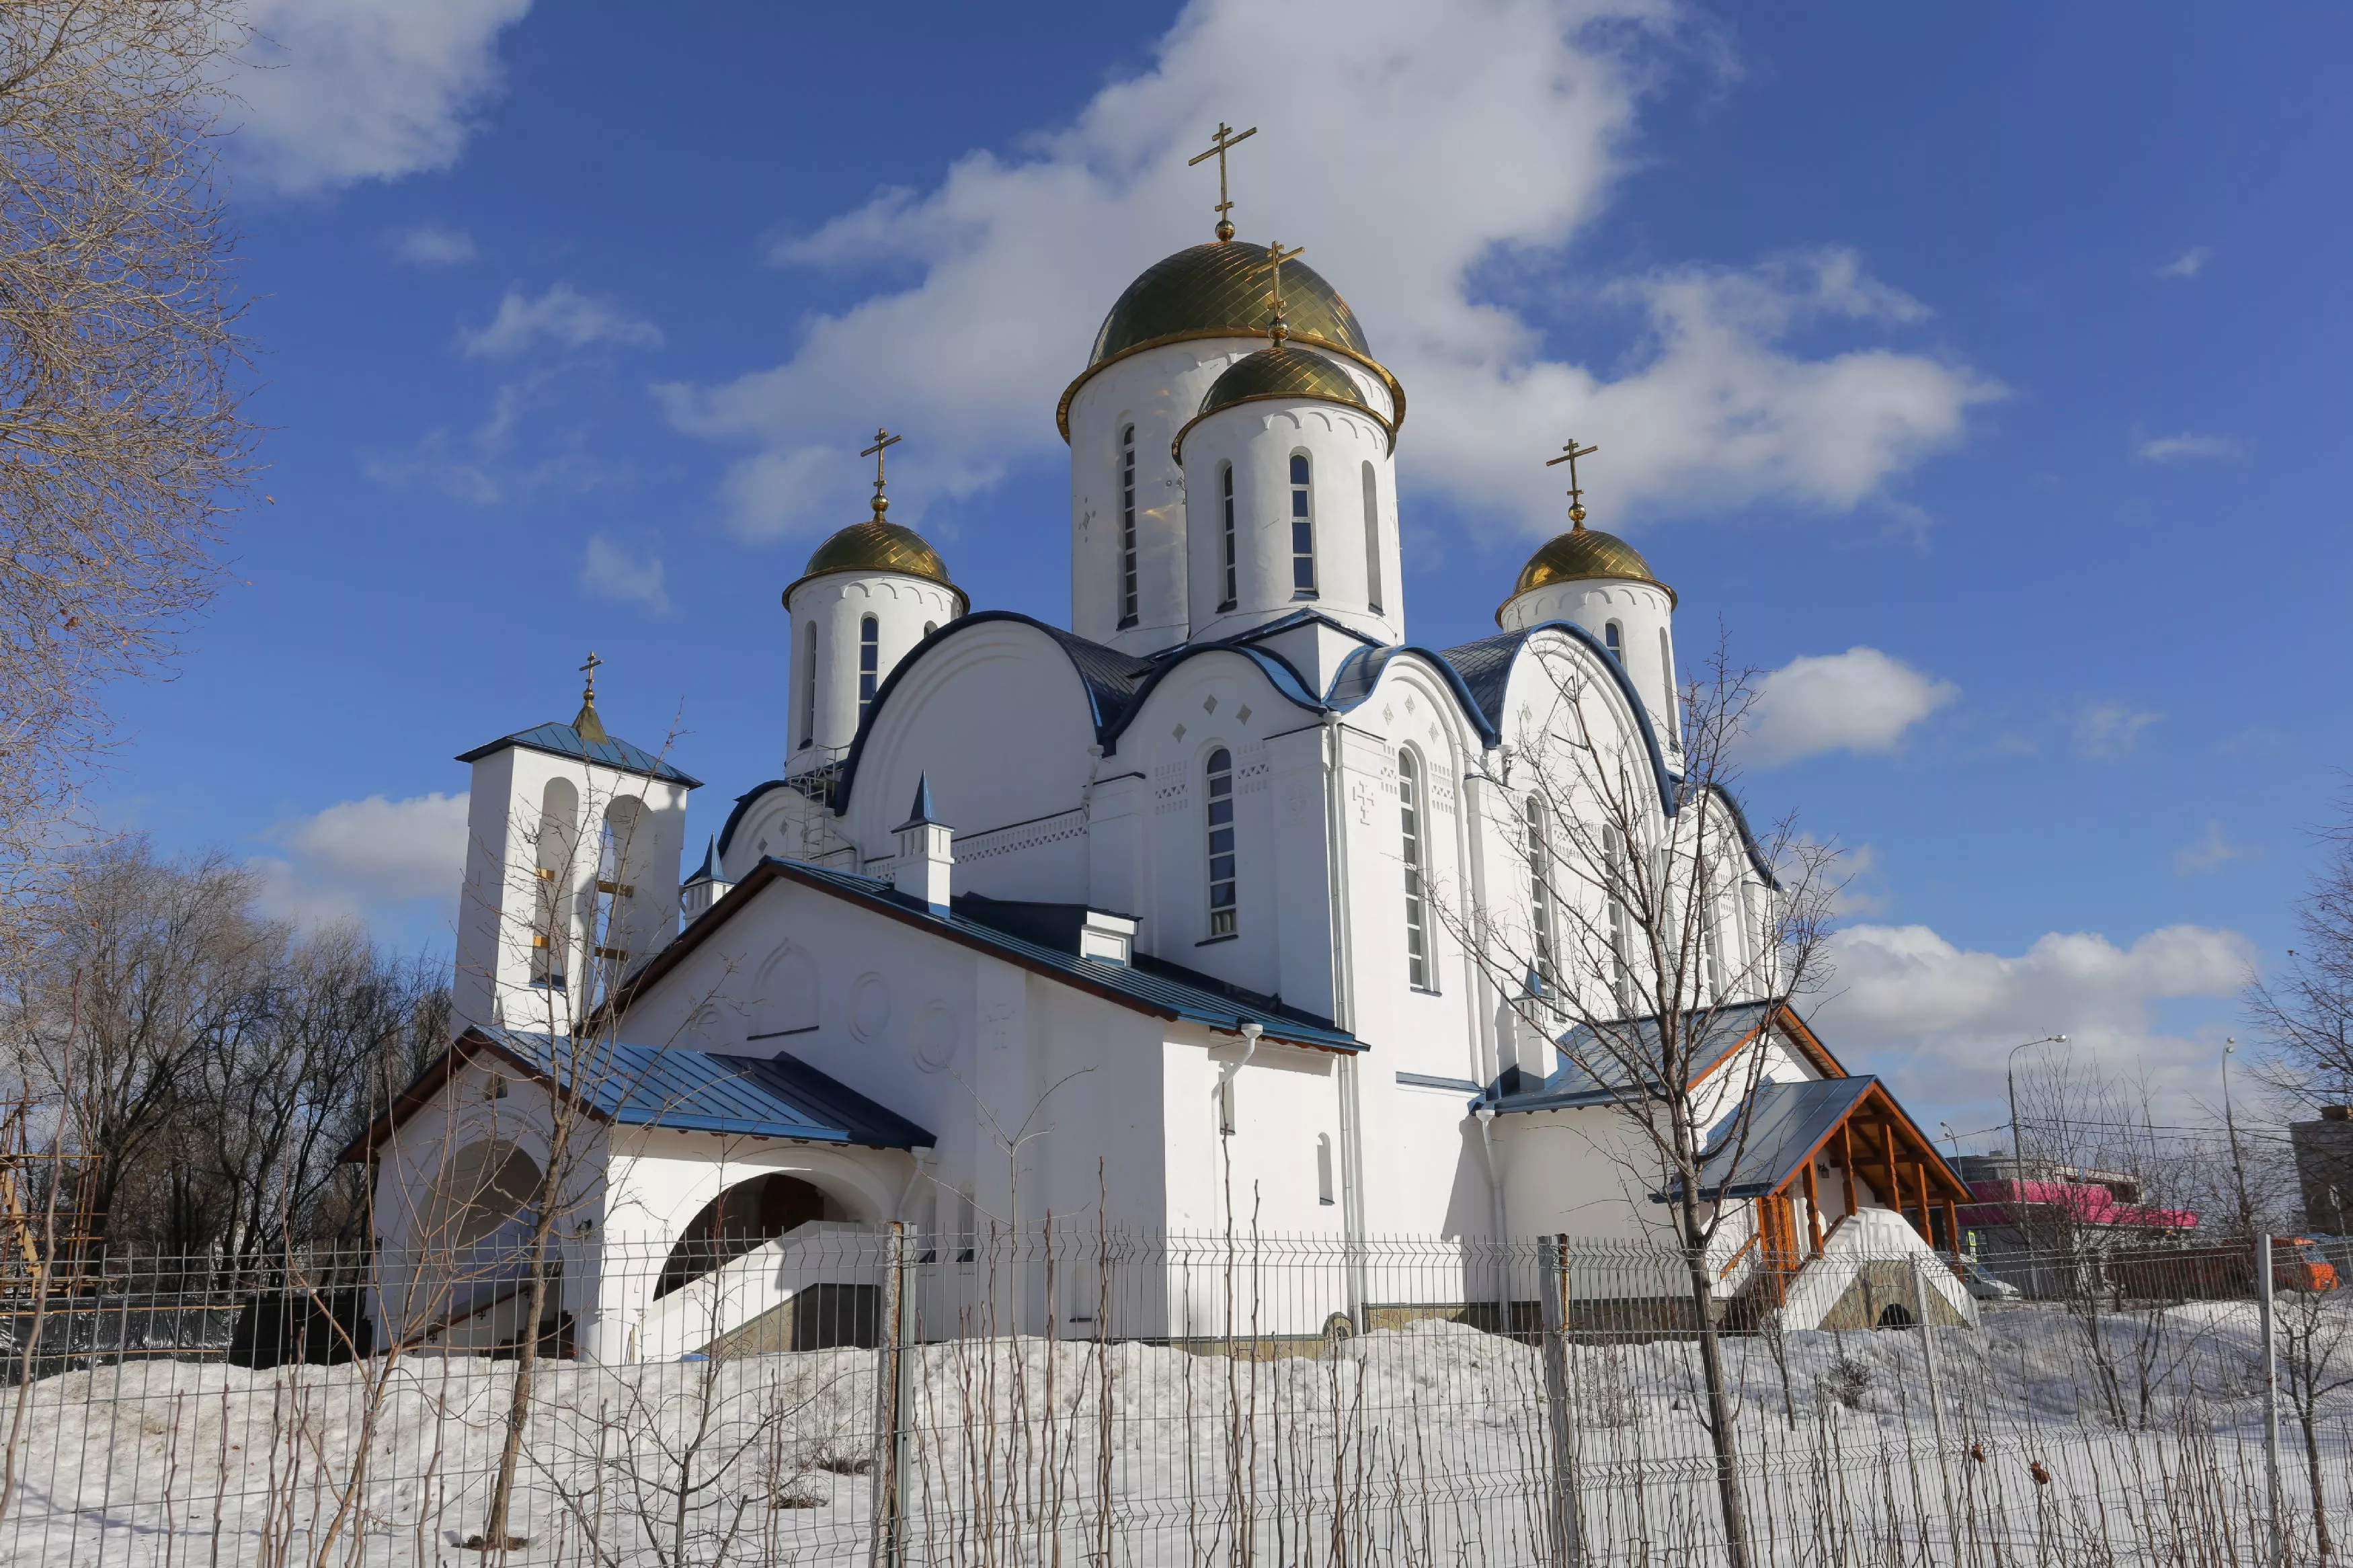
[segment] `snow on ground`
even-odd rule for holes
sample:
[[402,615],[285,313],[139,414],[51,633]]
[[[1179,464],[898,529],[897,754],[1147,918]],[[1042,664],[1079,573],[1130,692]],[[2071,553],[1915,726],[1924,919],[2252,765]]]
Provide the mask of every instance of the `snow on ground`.
[[[1251,1361],[1134,1343],[974,1340],[911,1353],[907,1561],[924,1563],[1199,1563],[1229,1552],[1243,1521],[1261,1563],[1329,1562],[1335,1531],[1363,1561],[1546,1561],[1551,1430],[1540,1352],[1459,1324],[1434,1321],[1344,1341],[1322,1355]],[[1989,1311],[1982,1329],[1725,1340],[1751,1526],[1770,1562],[1913,1560],[1901,1540],[1958,1538],[1927,1560],[1974,1561],[2039,1542],[2053,1560],[2168,1561],[2168,1541],[2208,1542],[2203,1560],[2243,1558],[2263,1494],[2259,1329],[2250,1303],[2199,1303],[2087,1325],[2052,1307]],[[149,1565],[278,1562],[457,1563],[487,1517],[516,1369],[512,1362],[413,1357],[398,1363],[248,1372],[209,1362],[148,1361],[50,1377],[30,1390],[0,1563]],[[842,1350],[621,1367],[543,1363],[522,1446],[511,1523],[516,1563],[864,1563],[875,1491],[877,1353]],[[1580,1520],[1597,1561],[1712,1561],[1720,1525],[1695,1345],[1570,1345],[1567,1409]],[[2348,1395],[2338,1395],[2321,1433],[2324,1491],[2347,1506]],[[2289,1425],[2290,1513],[2309,1529],[2304,1448]],[[1940,1400],[1926,1396],[1932,1348]]]

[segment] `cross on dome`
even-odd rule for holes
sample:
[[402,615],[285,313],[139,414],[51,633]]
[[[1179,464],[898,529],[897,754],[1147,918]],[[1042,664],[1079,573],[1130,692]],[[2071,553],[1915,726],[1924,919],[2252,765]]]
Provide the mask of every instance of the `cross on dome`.
[[591,649],[586,661],[578,668],[586,677],[582,707],[572,727],[585,741],[597,743],[609,739],[595,709],[595,670],[605,662]]
[[1212,156],[1218,158],[1220,198],[1215,209],[1220,216],[1214,232],[1220,242],[1231,240],[1236,230],[1227,216],[1233,205],[1229,196],[1227,153],[1231,147],[1257,133],[1256,126],[1236,134],[1221,121],[1215,133],[1212,147],[1188,160],[1187,168],[1196,166]]
[[862,450],[859,456],[873,456],[876,461],[876,475],[872,510],[874,521],[881,521],[888,510],[889,503],[885,491],[885,455],[887,448],[904,439],[903,435],[893,435],[885,428],[878,426],[875,444]]
[[1268,261],[1272,273],[1271,312],[1269,322],[1269,336],[1273,342],[1280,344],[1289,336],[1289,327],[1283,314],[1281,272],[1282,263],[1303,253],[1303,246],[1285,250],[1278,239],[1268,246]]
[[1599,449],[1595,444],[1579,447],[1573,435],[1564,446],[1561,456],[1548,459],[1546,466],[1557,466],[1564,462],[1569,464],[1571,483],[1567,494],[1571,501],[1569,515],[1574,530],[1583,530],[1587,513],[1581,503],[1581,489],[1577,481],[1577,460],[1582,457],[1591,455]]

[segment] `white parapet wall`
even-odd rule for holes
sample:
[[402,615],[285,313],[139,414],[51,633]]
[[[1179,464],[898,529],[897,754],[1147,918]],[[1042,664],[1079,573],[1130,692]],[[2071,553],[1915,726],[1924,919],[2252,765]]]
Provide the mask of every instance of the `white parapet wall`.
[[1810,1261],[1796,1274],[1782,1304],[1782,1327],[1792,1330],[1819,1328],[1870,1264],[1895,1263],[1915,1271],[1929,1291],[1944,1300],[1971,1328],[1978,1325],[1978,1307],[1948,1263],[1896,1212],[1881,1208],[1864,1208],[1841,1221],[1826,1241],[1823,1256]]

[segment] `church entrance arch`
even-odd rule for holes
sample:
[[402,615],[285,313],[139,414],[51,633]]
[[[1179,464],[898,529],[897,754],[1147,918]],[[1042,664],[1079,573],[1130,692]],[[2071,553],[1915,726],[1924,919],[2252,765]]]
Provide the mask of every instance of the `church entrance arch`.
[[666,1260],[654,1293],[657,1300],[807,1222],[821,1220],[841,1221],[849,1216],[839,1203],[813,1184],[791,1173],[774,1172],[733,1184],[702,1207],[688,1224]]

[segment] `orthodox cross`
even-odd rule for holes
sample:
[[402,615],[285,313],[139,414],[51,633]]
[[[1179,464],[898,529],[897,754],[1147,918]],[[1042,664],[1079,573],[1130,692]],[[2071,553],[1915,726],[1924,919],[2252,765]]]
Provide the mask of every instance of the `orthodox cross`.
[[1258,129],[1254,127],[1236,134],[1222,121],[1217,129],[1211,148],[1188,160],[1187,167],[1196,166],[1214,155],[1218,159],[1220,185],[1220,199],[1215,209],[1220,215],[1215,231],[1219,241],[1229,241],[1236,231],[1227,216],[1233,205],[1229,197],[1227,153],[1231,147],[1255,134]]
[[873,516],[876,521],[881,521],[890,506],[885,492],[885,454],[888,447],[903,440],[903,435],[892,435],[884,428],[878,427],[875,444],[860,451],[860,456],[873,456],[876,461],[876,479],[874,482]]
[[1303,246],[1285,250],[1278,239],[1268,247],[1268,259],[1272,274],[1271,317],[1270,322],[1270,337],[1279,344],[1290,334],[1284,315],[1281,283],[1281,268],[1282,263],[1303,253]]
[[1581,489],[1577,481],[1577,460],[1599,450],[1598,446],[1578,447],[1575,437],[1571,437],[1563,448],[1562,455],[1547,460],[1546,466],[1556,466],[1564,462],[1569,465],[1571,484],[1567,493],[1572,504],[1568,513],[1574,525],[1581,528],[1587,514],[1581,503]]
[[586,677],[583,701],[593,705],[594,696],[595,669],[604,662],[592,649],[584,664],[577,668]]

